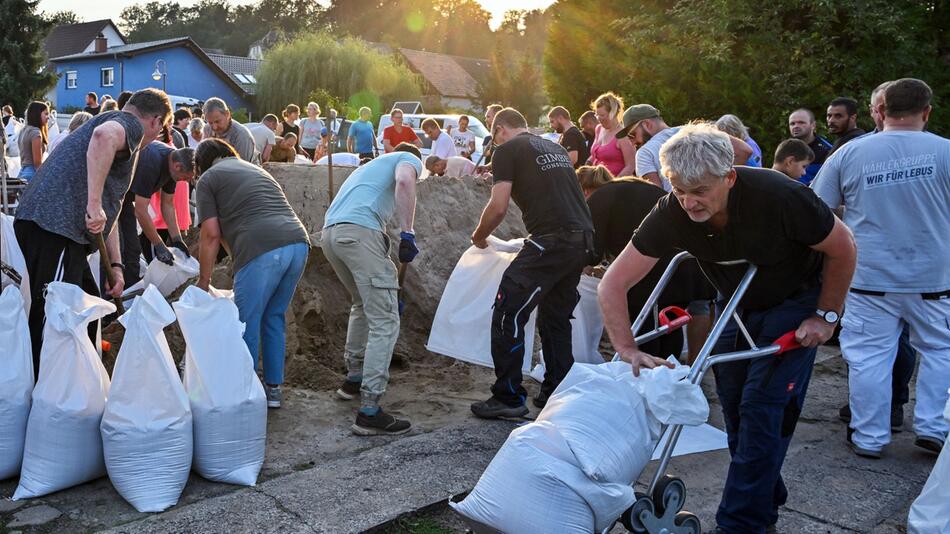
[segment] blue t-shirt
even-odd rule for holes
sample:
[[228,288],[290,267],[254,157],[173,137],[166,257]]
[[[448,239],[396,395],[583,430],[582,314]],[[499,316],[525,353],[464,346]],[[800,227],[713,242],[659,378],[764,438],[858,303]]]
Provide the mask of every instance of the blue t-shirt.
[[745,164],[746,166],[755,167],[762,167],[762,161],[763,157],[761,148],[750,136],[744,140],[749,144],[753,152]]
[[395,210],[395,175],[397,167],[401,164],[409,164],[415,169],[417,177],[422,174],[422,161],[414,155],[407,152],[393,152],[382,155],[358,168],[346,180],[328,210],[325,219],[324,228],[341,223],[350,223],[376,230],[383,231]]
[[139,151],[139,156],[132,179],[130,190],[134,195],[149,198],[160,190],[168,194],[176,193],[177,182],[172,179],[168,162],[168,156],[174,149],[166,144],[159,141],[153,141]]
[[815,156],[813,162],[806,166],[805,173],[798,181],[808,186],[817,175],[829,153],[832,147],[831,143],[825,139],[816,135],[813,141],[809,145]]
[[350,124],[348,136],[355,138],[355,144],[354,148],[356,153],[371,153],[373,150],[373,141],[374,135],[372,123],[368,121],[357,120]]

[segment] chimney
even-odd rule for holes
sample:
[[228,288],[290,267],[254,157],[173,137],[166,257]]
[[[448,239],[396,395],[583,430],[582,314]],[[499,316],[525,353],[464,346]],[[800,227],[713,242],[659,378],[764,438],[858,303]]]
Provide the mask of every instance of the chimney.
[[107,47],[107,40],[105,36],[100,32],[94,39],[94,49],[95,53],[102,53],[106,51]]

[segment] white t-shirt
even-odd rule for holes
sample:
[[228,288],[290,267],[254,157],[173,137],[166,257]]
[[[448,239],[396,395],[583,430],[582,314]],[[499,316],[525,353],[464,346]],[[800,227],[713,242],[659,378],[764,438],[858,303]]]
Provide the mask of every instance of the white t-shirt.
[[[350,166],[357,167],[360,163],[360,159],[358,154],[343,152],[338,153],[334,152],[332,156],[333,160],[333,166]],[[316,165],[328,165],[329,156],[324,156],[316,161]]]
[[475,165],[472,161],[464,157],[458,156],[448,157],[444,176],[449,177],[457,177],[474,175]]
[[431,154],[444,159],[447,159],[456,155],[455,146],[451,137],[440,129],[440,135],[432,141],[431,150]]
[[453,129],[451,135],[455,148],[455,155],[462,156],[463,152],[468,152],[470,155],[473,150],[471,147],[475,141],[475,135],[470,129],[463,132],[457,129]]
[[276,134],[264,124],[257,122],[259,123],[247,123],[245,125],[252,135],[254,139],[257,150],[262,153],[267,145],[276,145]]
[[671,187],[668,180],[660,173],[661,166],[659,156],[660,149],[665,142],[679,131],[678,127],[673,128],[668,128],[658,133],[637,150],[635,163],[636,175],[642,177],[647,174],[655,172],[660,175],[663,187],[666,191],[670,191]]
[[826,160],[812,184],[813,190],[829,207],[845,206],[844,221],[854,233],[858,255],[852,287],[865,290],[906,293],[931,293],[950,289],[950,179],[950,140],[927,132],[885,131],[856,139],[841,147]]

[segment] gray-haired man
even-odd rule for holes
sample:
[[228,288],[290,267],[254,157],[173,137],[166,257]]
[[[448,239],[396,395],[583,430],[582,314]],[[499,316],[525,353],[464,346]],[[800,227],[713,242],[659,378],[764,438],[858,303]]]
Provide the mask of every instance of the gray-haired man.
[[243,125],[233,120],[231,112],[225,102],[220,98],[212,97],[205,102],[203,108],[203,117],[207,124],[204,134],[204,138],[213,137],[222,139],[236,149],[241,159],[260,165],[260,155],[251,132]]
[[[634,372],[667,363],[640,351],[631,334],[626,295],[629,289],[641,280],[660,259],[676,250],[687,250],[698,259],[705,273],[723,295],[733,295],[746,266],[722,266],[716,262],[746,260],[760,268],[740,303],[740,313],[757,345],[766,346],[792,329],[803,348],[784,353],[782,358],[764,358],[724,363],[714,367],[732,459],[716,519],[718,532],[762,532],[774,526],[788,493],[779,473],[804,400],[817,347],[832,335],[855,267],[856,249],[850,232],[811,190],[771,169],[733,167],[734,152],[729,136],[708,125],[684,126],[660,148],[661,172],[672,184],[672,193],[659,201],[634,234],[631,242],[608,270],[598,290],[608,334],[623,360],[632,363]],[[733,321],[728,324],[713,352],[720,353],[746,349]]]

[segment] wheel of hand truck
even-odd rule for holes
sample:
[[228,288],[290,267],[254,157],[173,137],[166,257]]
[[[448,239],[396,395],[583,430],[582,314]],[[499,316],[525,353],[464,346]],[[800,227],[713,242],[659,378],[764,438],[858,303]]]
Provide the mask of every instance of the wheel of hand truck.
[[631,507],[624,512],[620,519],[621,522],[628,531],[638,534],[647,534],[647,529],[640,520],[640,516],[642,512],[646,511],[653,515],[654,509],[654,504],[649,496],[640,492],[636,492],[636,501]]
[[665,515],[668,510],[675,513],[680,511],[685,503],[686,493],[686,487],[682,480],[667,474],[659,482],[653,492],[652,498],[657,517]]
[[686,511],[682,511],[677,513],[674,519],[674,523],[678,528],[678,534],[701,534],[701,524],[699,518],[694,514]]

